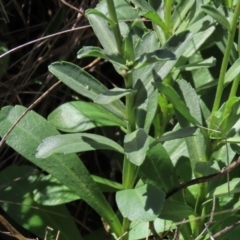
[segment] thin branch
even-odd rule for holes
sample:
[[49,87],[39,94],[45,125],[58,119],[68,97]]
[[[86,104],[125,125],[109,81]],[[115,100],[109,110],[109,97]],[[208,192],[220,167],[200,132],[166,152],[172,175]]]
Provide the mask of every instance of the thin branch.
[[85,13],[72,5],[68,3],[64,0],[61,0],[62,3],[74,10],[83,15],[83,16],[87,18],[88,17],[84,14]]
[[43,41],[43,40],[57,36],[63,34],[68,33],[74,31],[80,30],[90,27],[90,25],[86,25],[86,26],[77,27],[77,28],[70,29],[56,33],[48,35],[44,37],[42,37],[32,41],[30,41],[17,47],[10,50],[0,55],[0,59],[7,55],[20,49],[27,46],[37,42]]
[[177,192],[186,188],[192,185],[198,184],[201,183],[210,181],[218,178],[223,176],[227,174],[240,164],[240,157],[235,161],[231,163],[231,164],[226,167],[223,168],[220,172],[213,174],[198,178],[185,182],[173,188],[167,192],[165,197],[166,199],[168,198]]
[[216,238],[231,230],[239,225],[240,225],[240,221],[239,221],[234,224],[225,228],[212,236],[214,238]]

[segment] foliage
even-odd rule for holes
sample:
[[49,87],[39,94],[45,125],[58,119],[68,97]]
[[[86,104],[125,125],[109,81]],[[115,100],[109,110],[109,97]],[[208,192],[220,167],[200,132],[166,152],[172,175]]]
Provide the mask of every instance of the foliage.
[[[23,205],[21,215],[15,220],[21,222],[23,226],[43,238],[43,224],[51,224],[51,220],[36,214],[29,206],[49,205],[59,213],[66,211],[64,204],[81,198],[102,217],[106,232],[111,233],[112,239],[144,239],[151,235],[160,238],[167,235],[169,239],[177,239],[167,231],[171,226],[179,235],[179,239],[208,239],[219,234],[221,239],[235,239],[240,233],[239,227],[226,233],[221,232],[227,225],[236,223],[238,215],[236,211],[228,211],[238,209],[239,187],[239,179],[236,169],[230,173],[230,179],[224,177],[211,181],[200,182],[185,188],[170,196],[168,192],[184,182],[219,172],[235,160],[239,150],[239,128],[240,100],[238,96],[240,47],[237,26],[240,13],[240,2],[225,1],[224,5],[216,1],[148,1],[102,0],[95,9],[90,9],[86,11],[89,22],[102,47],[86,46],[78,51],[77,58],[96,57],[109,61],[123,80],[116,87],[109,89],[93,76],[77,65],[66,61],[52,63],[48,70],[58,79],[86,100],[67,102],[50,113],[47,120],[32,110],[26,114],[6,138],[6,143],[32,163],[49,174],[45,176],[38,172],[34,172],[26,179],[32,187],[24,188],[17,182],[1,190],[7,202],[16,194]],[[121,156],[119,162],[122,179],[121,183],[104,178],[92,176],[76,153],[99,150],[110,157],[109,152],[116,152]],[[27,108],[20,106],[4,106],[0,112],[0,134],[2,138]],[[59,239],[96,239],[94,233],[84,237],[77,234],[74,223],[70,222],[64,227],[60,218],[52,221],[62,233]],[[118,140],[85,131],[96,128],[114,127],[122,132]],[[1,172],[1,178],[12,180],[17,177],[15,168],[10,167]],[[102,192],[115,192],[117,211],[106,199]],[[10,216],[14,217],[15,208],[6,203],[1,206]],[[222,52],[223,58],[221,62],[212,55],[212,49]],[[22,165],[17,172],[27,174],[34,170]],[[32,216],[30,223],[26,224],[26,217]],[[179,224],[182,220],[190,220]],[[149,20],[151,25],[143,19]]]

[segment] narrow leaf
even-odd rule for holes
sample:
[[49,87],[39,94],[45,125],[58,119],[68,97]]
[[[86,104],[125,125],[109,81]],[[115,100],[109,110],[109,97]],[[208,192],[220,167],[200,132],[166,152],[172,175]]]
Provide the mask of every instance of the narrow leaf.
[[189,110],[186,105],[182,100],[178,94],[172,87],[168,85],[164,85],[163,83],[159,82],[158,82],[154,84],[156,85],[156,86],[162,94],[164,94],[173,105],[175,109],[177,109],[180,114],[182,115],[189,121],[193,124],[196,125],[200,125],[196,119],[190,114]]
[[77,133],[75,134],[69,134],[53,136],[44,139],[37,149],[37,152],[36,157],[41,158],[46,158],[50,156],[55,153],[61,153],[65,154],[81,152],[102,149],[117,151],[123,153],[123,151],[122,147],[115,142],[105,137],[99,135],[87,133]]
[[[219,196],[228,194],[239,193],[240,191],[240,185],[239,187],[240,178],[235,178],[230,181],[219,186],[214,190],[214,195]],[[228,188],[230,187],[230,192]]]
[[157,142],[163,142],[172,140],[181,138],[185,138],[191,136],[195,134],[198,128],[196,127],[184,127],[186,128],[177,129],[179,130],[167,132],[160,137],[160,138],[155,141]]
[[213,18],[220,24],[229,31],[231,30],[230,24],[224,15],[217,10],[216,7],[213,7],[209,5],[205,5],[201,7],[204,12],[209,15]]
[[[102,216],[116,234],[120,237],[121,231],[121,226],[119,221],[109,204],[96,184],[80,159],[75,154],[63,155],[57,154],[45,159],[40,159],[35,157],[35,153],[42,140],[46,137],[59,134],[55,128],[46,120],[32,111],[27,113],[24,117],[15,127],[8,137],[6,143],[26,159],[45,171],[51,174],[77,194],[93,208],[98,214]],[[2,137],[15,122],[24,111],[26,111],[26,108],[19,106],[13,107],[9,106],[3,108],[0,112],[0,136]]]
[[139,129],[125,136],[124,141],[124,151],[130,161],[136,165],[139,166],[142,164],[145,158],[149,145],[149,141],[148,136],[143,129]]
[[165,24],[158,14],[149,4],[149,3],[143,0],[132,0],[133,3],[137,8],[139,12],[139,15],[144,16],[147,18],[148,18],[160,26],[164,31],[164,32],[168,32],[168,30]]
[[152,52],[148,53],[146,53],[142,54],[138,59],[137,58],[133,66],[133,67],[135,70],[146,66],[152,63],[159,61],[176,60],[176,58],[175,54],[170,51],[166,49],[159,49]]
[[[76,65],[66,62],[55,62],[49,66],[49,71],[65,84],[73,90],[82,95],[92,100],[93,100],[100,94],[108,90],[107,88],[96,79],[81,68]],[[118,100],[111,104],[104,106],[104,108],[105,108],[115,115],[122,119],[126,118],[125,117],[125,108],[123,104],[120,100]]]
[[156,89],[150,96],[147,102],[147,104],[146,115],[144,125],[144,129],[146,132],[147,133],[149,132],[150,128],[156,112],[158,104],[158,92]]
[[97,104],[88,102],[80,101],[74,101],[63,104],[54,110],[48,117],[48,121],[52,124],[58,129],[65,132],[80,132],[88,130],[92,128],[103,126],[119,126],[126,127],[126,123],[119,118],[114,115],[103,107]]
[[94,100],[94,102],[98,103],[103,105],[108,104],[121,98],[127,95],[135,93],[134,92],[134,91],[130,89],[117,88],[113,88],[113,89],[107,91],[97,96]]
[[125,64],[124,60],[118,55],[110,55],[105,52],[105,50],[98,47],[88,46],[89,47],[84,47],[79,50],[77,54],[77,58],[80,59],[86,57],[95,57],[107,60],[114,64],[118,65],[120,69],[121,68],[126,70],[128,69]]
[[233,79],[239,75],[240,71],[239,64],[240,66],[240,58],[239,58],[234,62],[233,66],[232,64],[231,66],[226,73],[225,78],[224,85],[226,85],[230,83]]
[[90,9],[86,11],[86,12],[89,21],[93,29],[93,30],[97,37],[107,54],[110,54],[117,55],[118,53],[117,47],[113,32],[109,26],[107,19],[102,16],[105,14],[103,14],[99,11],[95,9]]
[[[33,197],[36,202],[42,205],[49,206],[53,206],[67,203],[80,199],[80,197],[73,191],[66,186],[64,185],[51,175],[46,175],[48,176],[43,175],[38,178],[38,184],[35,188],[33,192],[34,193]],[[115,192],[119,190],[123,190],[122,185],[116,182],[97,176],[92,176],[94,181],[97,183],[102,192]]]

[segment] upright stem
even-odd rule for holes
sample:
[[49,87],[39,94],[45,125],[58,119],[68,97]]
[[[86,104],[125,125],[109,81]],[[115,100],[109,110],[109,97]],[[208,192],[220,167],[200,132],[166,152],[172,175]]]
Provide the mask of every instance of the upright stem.
[[121,56],[122,54],[122,37],[121,35],[119,26],[118,21],[114,4],[113,0],[106,0],[108,8],[109,15],[110,21],[111,19],[110,23],[109,23],[113,31],[115,38],[117,46],[118,52]]
[[[124,159],[123,170],[123,181],[122,179],[124,189],[132,189],[134,186],[136,180],[138,169],[138,167],[129,161],[129,160],[125,155]],[[133,107],[134,107],[134,94],[130,94],[126,96],[126,114],[128,122],[127,130],[127,134],[129,134],[135,131],[135,116]],[[125,88],[128,89],[133,89],[133,84],[132,73],[128,73],[125,78]],[[131,221],[130,221],[126,218],[124,218],[123,223],[122,229],[123,229],[122,233],[129,231]],[[126,234],[123,238],[124,240],[126,239],[127,240],[128,238],[128,234]]]
[[[231,26],[231,29],[229,33],[225,51],[221,67],[218,85],[213,107],[212,112],[212,114],[210,120],[210,129],[213,129],[214,127],[214,122],[212,121],[211,120],[215,111],[218,111],[220,104],[221,99],[223,90],[224,88],[224,83],[225,75],[228,64],[229,59],[231,50],[232,48],[238,20],[240,12],[240,1],[238,1],[234,13]],[[236,85],[234,83],[234,89]]]
[[169,32],[170,32],[171,28],[171,18],[172,4],[172,0],[165,0],[165,23],[167,27]]

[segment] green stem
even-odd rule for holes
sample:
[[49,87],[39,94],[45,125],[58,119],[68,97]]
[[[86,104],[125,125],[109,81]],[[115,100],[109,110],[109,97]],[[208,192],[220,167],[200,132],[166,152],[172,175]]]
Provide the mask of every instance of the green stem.
[[171,18],[172,4],[172,0],[165,0],[165,23],[167,27],[169,32],[170,32],[171,28]]
[[215,111],[218,111],[220,104],[221,99],[223,90],[224,88],[224,83],[225,75],[229,60],[230,54],[232,48],[238,20],[240,12],[240,2],[239,0],[235,9],[232,21],[231,28],[230,32],[229,33],[225,51],[221,67],[218,85],[213,107],[212,112],[212,114],[210,118],[210,129],[214,129],[214,122],[212,121],[211,120]]
[[[137,176],[138,171],[138,167],[129,161],[129,160],[125,155],[124,159],[123,168],[123,181],[122,179],[124,189],[131,189],[134,187]],[[135,131],[135,117],[133,108],[134,106],[134,94],[130,94],[126,96],[126,114],[128,122],[127,130],[127,134],[129,134]],[[124,79],[125,81],[125,88],[128,89],[133,89],[133,84],[132,73],[128,73]],[[126,218],[124,218],[122,226],[122,232],[123,234],[129,231],[130,226],[131,222]],[[128,238],[128,234],[124,235],[123,240],[127,240]]]
[[232,8],[233,4],[233,0],[224,0],[224,3],[226,7],[231,8]]
[[[207,191],[208,187],[208,182],[199,184],[199,195],[198,195],[195,207],[195,211],[199,217],[199,215],[202,215],[202,217],[205,217],[201,214],[203,214],[202,207],[203,202],[206,200]],[[200,231],[202,228],[202,219],[201,219],[194,221],[193,226],[193,233],[196,238],[199,235]]]
[[121,35],[119,26],[118,21],[114,4],[113,0],[106,0],[108,8],[109,15],[110,21],[111,19],[110,23],[109,23],[113,31],[115,38],[117,46],[118,51],[121,56],[122,54],[122,37]]
[[[230,100],[231,98],[236,96],[237,90],[239,85],[240,79],[240,75],[239,75],[234,79],[231,89],[230,94],[228,99]],[[224,108],[227,109],[227,108],[228,107]]]
[[[136,178],[138,167],[132,163],[131,163],[127,157],[124,158],[123,173],[123,185],[124,189],[128,189],[133,188]],[[128,122],[127,130],[127,134],[129,134],[135,131],[135,117],[133,107],[134,109],[134,95],[132,94],[130,94],[126,96],[126,114]],[[132,73],[128,73],[125,78],[125,85],[126,89],[132,89],[133,87]]]

